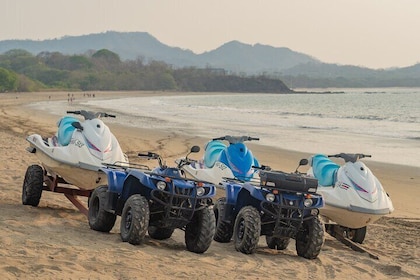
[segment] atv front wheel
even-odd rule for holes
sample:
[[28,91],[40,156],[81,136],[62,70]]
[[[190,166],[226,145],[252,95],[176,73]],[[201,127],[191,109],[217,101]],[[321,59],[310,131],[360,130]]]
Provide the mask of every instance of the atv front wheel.
[[175,229],[171,228],[161,228],[153,226],[149,226],[148,231],[149,236],[154,239],[159,240],[163,240],[167,239],[171,237]]
[[286,249],[290,242],[290,237],[280,237],[266,236],[266,242],[269,248],[271,249],[282,250]]
[[125,203],[121,216],[120,233],[122,241],[127,242],[134,245],[142,244],[148,228],[150,212],[148,203],[145,197],[144,197],[139,194],[136,194],[129,197]]
[[246,254],[251,254],[255,252],[259,240],[261,229],[261,220],[260,215],[258,211],[255,207],[250,206],[246,206],[241,209],[238,214],[235,221],[234,227],[234,231],[233,235],[235,247],[236,250]]
[[32,165],[27,168],[24,179],[22,190],[22,204],[25,205],[38,206],[42,194],[43,186],[44,175],[43,168],[38,165]]
[[95,189],[92,193],[89,199],[88,218],[90,228],[97,231],[105,232],[109,232],[113,227],[115,223],[116,219],[116,215],[105,210],[105,206],[107,186],[100,186]]
[[302,257],[309,259],[315,259],[319,254],[321,250],[322,246],[324,242],[324,229],[323,225],[318,216],[316,216],[311,219],[304,221],[302,227],[297,234],[296,239],[296,246],[297,254]]
[[345,237],[349,238],[350,239],[354,242],[356,242],[362,244],[365,238],[367,230],[367,228],[366,226],[361,228],[355,229],[346,229],[345,232]]
[[204,253],[210,246],[214,236],[215,232],[215,219],[214,212],[207,207],[199,211],[195,212],[191,222],[186,226],[185,233],[185,241],[187,249],[192,252],[197,253]]
[[223,217],[223,207],[226,207],[226,198],[224,197],[217,200],[213,208],[214,214],[215,214],[216,224],[216,229],[215,233],[214,238],[215,241],[223,243],[227,243],[231,240],[233,233],[233,228],[231,223],[222,220],[221,217]]

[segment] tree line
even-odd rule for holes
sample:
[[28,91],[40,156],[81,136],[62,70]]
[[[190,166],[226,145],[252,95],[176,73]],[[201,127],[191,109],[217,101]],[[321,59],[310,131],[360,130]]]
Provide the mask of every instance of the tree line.
[[141,56],[135,60],[122,61],[117,54],[106,49],[101,50],[82,55],[67,55],[57,52],[44,52],[34,55],[25,50],[15,49],[0,55],[0,92],[26,92],[48,90],[62,90],[85,91],[99,90],[106,91],[154,90],[208,92],[252,92],[275,93],[286,93],[293,92],[279,79],[262,75],[247,77],[228,73],[222,69],[205,68],[201,69],[193,67],[177,68],[160,61],[154,61],[146,62]]

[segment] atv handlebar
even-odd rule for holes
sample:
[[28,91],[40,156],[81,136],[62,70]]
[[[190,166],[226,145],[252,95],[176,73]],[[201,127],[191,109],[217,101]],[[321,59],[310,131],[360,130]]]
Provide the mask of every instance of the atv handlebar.
[[225,140],[229,142],[229,144],[232,144],[241,143],[245,141],[259,140],[260,139],[256,137],[246,136],[233,136],[228,135],[224,136],[211,139],[213,140]]
[[192,163],[198,161],[193,159],[188,158],[188,156],[192,153],[198,153],[200,151],[200,147],[195,145],[193,146],[192,146],[189,152],[190,153],[187,153],[186,157],[175,161],[177,164],[177,168],[180,168],[186,165],[190,165]]
[[160,167],[162,168],[166,168],[167,167],[163,161],[160,155],[156,153],[152,152],[149,152],[145,153],[138,153],[138,156],[141,157],[146,157],[150,160],[151,159],[157,159]]
[[177,163],[177,168],[181,168],[186,165],[189,165],[194,162],[197,162],[197,160],[186,158],[181,158],[183,159],[179,159],[179,161]]
[[253,169],[261,170],[265,170],[268,171],[272,170],[270,166],[262,165],[260,166],[252,166]]
[[364,154],[358,153],[354,154],[348,153],[341,153],[337,154],[329,155],[327,156],[330,157],[343,158],[345,162],[353,162],[353,163],[360,159],[367,157],[371,157],[371,155]]
[[138,156],[143,157],[147,157],[153,159],[158,159],[160,156],[156,153],[152,152],[149,152],[145,153],[138,153]]

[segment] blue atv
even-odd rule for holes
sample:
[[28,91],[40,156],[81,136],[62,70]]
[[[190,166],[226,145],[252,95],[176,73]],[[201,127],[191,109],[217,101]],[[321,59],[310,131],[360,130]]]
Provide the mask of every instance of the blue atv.
[[203,253],[210,247],[215,231],[215,216],[211,208],[212,198],[215,194],[215,186],[208,183],[184,178],[179,169],[166,166],[159,155],[153,152],[149,152],[138,156],[158,160],[159,166],[151,170],[146,165],[133,165],[127,166],[115,164],[109,164],[100,170],[107,175],[109,185],[97,187],[92,193],[89,199],[88,220],[91,229],[103,232],[108,232],[113,228],[117,215],[121,216],[120,233],[122,241],[135,245],[142,243],[147,231],[150,238],[161,240],[169,239],[176,228],[184,230],[186,247],[190,252]]
[[[247,182],[236,180],[226,180],[223,184],[226,190],[226,197],[222,197],[215,203],[214,208],[216,219],[216,232],[213,240],[224,243],[231,242],[232,236],[236,250],[246,254],[255,253],[260,236],[265,235],[268,247],[272,249],[283,250],[287,248],[291,238],[296,240],[296,250],[298,255],[308,259],[315,259],[319,254],[324,241],[324,227],[318,216],[320,207],[324,205],[322,196],[315,194],[319,183],[315,178],[308,177],[296,171],[292,173],[285,173],[281,171],[273,171],[267,166],[260,166],[259,171],[259,180]],[[307,159],[302,159],[298,167],[307,164]]]

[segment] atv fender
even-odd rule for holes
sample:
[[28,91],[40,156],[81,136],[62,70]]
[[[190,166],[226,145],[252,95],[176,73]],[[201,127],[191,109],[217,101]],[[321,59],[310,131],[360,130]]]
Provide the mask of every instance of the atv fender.
[[130,170],[128,173],[123,185],[122,194],[121,196],[125,202],[131,195],[136,194],[140,194],[143,196],[150,197],[151,190],[155,188],[155,183],[151,179],[150,174],[146,174],[142,171],[134,169],[136,170]]
[[108,190],[109,192],[121,194],[124,182],[126,175],[127,175],[125,171],[112,169],[104,168],[99,169],[106,174],[108,181]]
[[[257,187],[249,183],[244,183],[242,184],[226,184],[225,188],[226,188],[227,199],[227,203],[230,204],[237,204],[237,201],[240,193],[244,192],[249,194],[249,196],[254,198],[258,200],[265,200],[265,198],[260,191],[259,187]],[[240,194],[242,198],[245,194]]]
[[150,189],[155,189],[155,182],[151,179],[155,177],[149,173],[147,174],[143,171],[135,169],[129,171],[127,177],[130,176],[137,178],[140,184]]
[[226,193],[226,203],[228,204],[235,205],[236,203],[239,192],[242,188],[242,186],[238,184],[232,184],[230,183],[225,185]]

